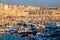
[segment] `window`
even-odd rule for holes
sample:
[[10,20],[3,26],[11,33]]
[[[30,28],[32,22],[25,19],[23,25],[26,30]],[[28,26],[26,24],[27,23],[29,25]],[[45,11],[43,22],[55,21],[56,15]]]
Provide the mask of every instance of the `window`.
[[41,14],[44,15],[44,10],[43,11],[42,9]]
[[48,11],[48,14],[51,15],[53,14],[52,11]]
[[60,14],[60,13],[56,13],[56,14]]
[[29,15],[35,15],[35,11],[29,11]]

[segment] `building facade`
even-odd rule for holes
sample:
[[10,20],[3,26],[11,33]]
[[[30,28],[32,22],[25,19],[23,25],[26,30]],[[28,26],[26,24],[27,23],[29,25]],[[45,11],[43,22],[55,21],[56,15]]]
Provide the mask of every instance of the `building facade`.
[[25,7],[24,5],[20,6],[21,5],[16,6],[18,5],[12,5],[4,4],[0,3],[0,24],[3,24],[17,22],[24,21],[24,22],[28,20],[34,21],[38,21],[36,20],[41,21],[47,21],[60,20],[60,8],[49,7],[47,8],[35,7],[29,6]]

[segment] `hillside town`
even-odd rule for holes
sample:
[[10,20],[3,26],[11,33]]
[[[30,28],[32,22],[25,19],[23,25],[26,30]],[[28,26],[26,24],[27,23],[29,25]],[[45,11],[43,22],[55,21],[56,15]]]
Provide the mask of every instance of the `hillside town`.
[[[0,3],[0,33],[1,35],[0,36],[3,34],[4,34],[3,37],[4,37],[4,35],[6,36],[7,38],[2,38],[2,37],[0,37],[1,38],[1,40],[13,40],[13,39],[15,40],[16,39],[16,40],[20,40],[21,39],[21,40],[25,40],[25,39],[23,39],[23,37],[25,38],[29,38],[27,40],[38,40],[38,39],[40,40],[41,39],[44,40],[44,38],[46,38],[45,40],[54,40],[54,38],[56,38],[55,40],[57,40],[60,37],[60,7],[48,7],[47,5],[46,7],[24,6],[24,5],[12,5],[12,4],[3,4],[3,3]],[[47,38],[49,37],[50,39]],[[7,36],[8,34],[9,36]],[[57,35],[59,35],[59,37]],[[24,36],[22,37],[22,36]],[[10,37],[8,38],[8,37]],[[13,38],[11,39],[11,38]],[[19,38],[17,39],[17,38]],[[14,35],[13,35],[14,34]],[[12,35],[12,36],[11,35]],[[17,35],[17,36],[16,35]],[[26,36],[27,36],[27,37]],[[35,36],[35,37],[34,37]],[[55,37],[54,37],[55,36]],[[20,37],[21,37],[21,38]],[[58,37],[58,38],[57,38]],[[10,38],[10,39],[9,38]],[[15,39],[14,39],[15,38]],[[22,39],[21,38],[22,38]]]
[[11,5],[0,3],[0,21],[1,19],[0,24],[3,24],[10,23],[22,21],[26,22],[28,20],[29,21],[30,20],[35,21],[39,20],[37,21],[59,21],[60,19],[60,7],[56,8],[57,7],[40,7],[26,6],[26,7],[23,5]]

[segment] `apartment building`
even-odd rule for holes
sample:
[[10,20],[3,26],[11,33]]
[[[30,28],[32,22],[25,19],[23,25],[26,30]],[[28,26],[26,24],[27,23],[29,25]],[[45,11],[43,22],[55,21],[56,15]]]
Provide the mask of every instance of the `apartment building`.
[[[38,20],[43,21],[47,21],[56,20],[60,20],[60,8],[50,7],[45,8],[41,7],[37,7],[29,6],[25,7],[24,5],[12,5],[4,4],[0,3],[0,21],[1,19],[0,23],[7,23],[12,22],[10,23],[15,22],[23,21],[30,20],[35,21],[33,20],[38,21],[36,20],[40,21]],[[3,20],[4,20],[4,21],[3,22]]]

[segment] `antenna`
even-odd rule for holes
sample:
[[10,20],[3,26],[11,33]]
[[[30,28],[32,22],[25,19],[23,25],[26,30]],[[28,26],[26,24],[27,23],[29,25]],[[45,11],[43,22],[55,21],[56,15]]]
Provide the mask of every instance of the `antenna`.
[[21,1],[21,5],[23,5],[23,0]]
[[[46,15],[48,12],[47,8],[47,4],[46,3],[45,14],[45,19],[46,19]],[[48,15],[47,14],[47,16],[48,16]],[[45,21],[46,21],[47,20],[45,20]]]

